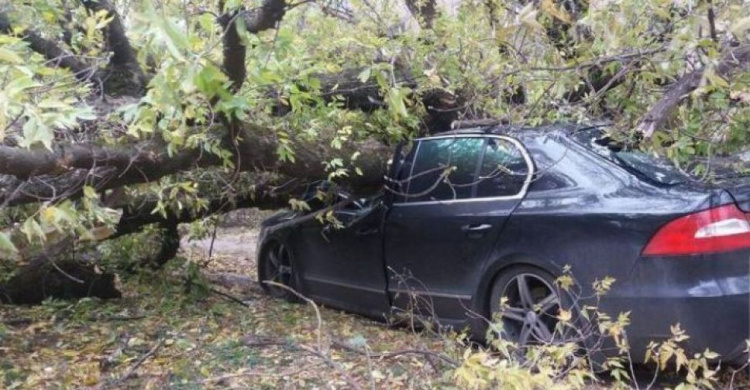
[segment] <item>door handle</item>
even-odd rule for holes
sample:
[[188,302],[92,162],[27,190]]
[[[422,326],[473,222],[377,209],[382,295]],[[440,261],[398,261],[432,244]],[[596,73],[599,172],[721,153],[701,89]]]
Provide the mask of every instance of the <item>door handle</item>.
[[477,233],[486,231],[492,228],[492,225],[488,224],[468,224],[470,225],[465,225],[461,228],[463,232],[468,233]]
[[378,228],[372,227],[374,228],[365,228],[357,230],[355,233],[356,236],[365,236],[377,234],[379,232]]

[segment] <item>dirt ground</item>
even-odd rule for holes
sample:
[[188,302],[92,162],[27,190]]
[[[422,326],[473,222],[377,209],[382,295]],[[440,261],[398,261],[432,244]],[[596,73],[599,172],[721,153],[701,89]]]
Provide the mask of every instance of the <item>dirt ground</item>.
[[[106,301],[83,299],[77,302],[49,301],[34,307],[0,306],[0,389],[92,388],[164,389],[240,388],[244,389],[353,388],[424,389],[451,386],[452,379],[444,374],[446,366],[436,356],[444,354],[443,340],[426,333],[415,332],[326,308],[269,298],[260,291],[255,282],[255,248],[258,236],[257,222],[267,214],[231,215],[217,231],[216,237],[183,241],[180,256],[159,272],[146,271],[120,280],[123,299]],[[191,264],[201,264],[208,279],[186,285],[185,278],[190,274]]]
[[[448,361],[459,361],[466,349],[444,336],[439,337],[429,332],[420,332],[321,307],[272,299],[262,293],[255,282],[255,253],[258,236],[257,223],[269,213],[245,212],[227,216],[214,237],[183,241],[180,256],[159,272],[144,272],[121,280],[123,299],[107,301],[84,299],[77,302],[49,301],[34,307],[0,306],[0,388],[15,389],[65,388],[108,389],[193,389],[216,388],[269,389],[414,389],[457,388]],[[185,284],[193,272],[195,263],[204,266],[200,271],[209,277]],[[605,377],[600,382],[587,385],[586,390],[610,388]],[[645,375],[638,381],[647,384],[651,377]]]

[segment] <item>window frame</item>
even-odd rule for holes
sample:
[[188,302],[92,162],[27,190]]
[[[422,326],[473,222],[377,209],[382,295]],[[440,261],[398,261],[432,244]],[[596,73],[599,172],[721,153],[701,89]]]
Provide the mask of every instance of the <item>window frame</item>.
[[[400,202],[394,202],[392,206],[414,206],[434,204],[445,204],[462,203],[479,202],[503,200],[522,199],[527,193],[535,173],[533,161],[530,155],[521,142],[514,138],[502,135],[486,134],[451,134],[453,135],[434,136],[418,138],[413,141],[417,143],[411,168],[409,173],[409,177],[413,177],[413,170],[418,157],[419,157],[419,151],[422,141],[453,138],[481,138],[485,140],[482,147],[482,154],[478,160],[476,170],[480,170],[486,154],[486,139],[493,138],[508,141],[520,150],[522,156],[528,167],[528,173],[519,192],[514,195],[510,195],[490,197],[476,197],[477,186],[472,187],[472,194],[471,198],[442,200],[436,200],[409,202],[407,198]],[[408,194],[409,187],[405,189]]]

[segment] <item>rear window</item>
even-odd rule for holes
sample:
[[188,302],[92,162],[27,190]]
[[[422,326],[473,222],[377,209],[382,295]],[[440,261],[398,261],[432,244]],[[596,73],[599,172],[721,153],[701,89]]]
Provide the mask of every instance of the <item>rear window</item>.
[[653,155],[637,150],[627,149],[613,141],[603,129],[599,128],[576,131],[572,137],[576,142],[642,178],[653,183],[670,186],[687,182],[692,179],[676,167],[672,162],[665,158]]

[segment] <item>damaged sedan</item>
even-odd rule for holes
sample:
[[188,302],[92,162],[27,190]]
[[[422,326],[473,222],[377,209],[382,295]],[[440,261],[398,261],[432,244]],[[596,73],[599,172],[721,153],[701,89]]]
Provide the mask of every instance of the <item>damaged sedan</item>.
[[488,318],[501,315],[505,336],[522,344],[552,341],[561,307],[579,310],[584,303],[565,298],[555,280],[569,269],[584,296],[591,295],[591,284],[608,276],[616,281],[598,303],[600,310],[613,316],[629,310],[628,338],[633,355],[642,357],[649,342],[670,338],[670,325],[679,323],[691,338],[686,341],[689,351],[715,350],[724,361],[746,361],[745,342],[750,336],[750,177],[733,177],[712,185],[693,180],[674,166],[615,142],[599,127],[559,125],[540,128],[497,126],[458,130],[414,140],[409,146],[398,147],[387,175],[386,189],[379,195],[362,200],[338,191],[339,205],[329,209],[343,228],[320,222],[312,213],[282,212],[263,222],[259,254],[259,279],[268,293],[289,298],[289,290],[277,286],[281,283],[322,304],[381,319],[396,311],[412,311],[458,329],[467,328],[480,339],[486,331]]

